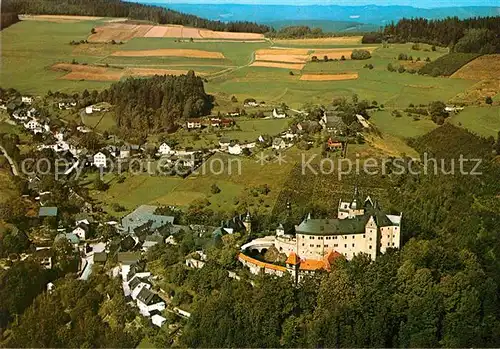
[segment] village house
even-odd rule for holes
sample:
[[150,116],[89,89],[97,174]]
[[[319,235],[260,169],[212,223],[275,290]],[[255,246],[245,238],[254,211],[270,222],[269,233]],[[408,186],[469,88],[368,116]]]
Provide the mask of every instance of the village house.
[[142,290],[143,288],[150,289],[151,289],[151,285],[147,280],[146,278],[135,275],[133,278],[128,281],[128,283],[130,291],[130,295],[133,300],[136,300],[138,295]]
[[131,147],[128,145],[122,145],[119,150],[119,158],[121,159],[125,159],[130,157],[131,155]]
[[61,111],[62,110],[70,109],[77,106],[77,103],[73,101],[74,102],[58,102],[58,107]]
[[159,148],[158,153],[162,155],[171,155],[172,153],[172,148],[166,143],[162,143]]
[[281,138],[277,137],[273,139],[272,148],[276,150],[281,150],[286,148],[286,144],[284,140]]
[[106,165],[107,158],[106,155],[101,152],[97,152],[93,157],[93,165],[98,168],[105,168],[107,167],[107,163]]
[[233,143],[228,146],[228,153],[232,155],[241,155],[241,154],[243,150],[239,143]]
[[89,225],[82,223],[81,223],[77,225],[77,226],[71,233],[76,235],[81,240],[85,240],[88,238],[89,230],[90,230]]
[[283,110],[278,108],[274,108],[272,114],[274,118],[286,118],[287,116],[286,112]]
[[227,114],[232,117],[237,117],[241,115],[240,111],[232,111]]
[[187,128],[190,129],[200,129],[202,126],[202,120],[200,119],[189,119],[187,122]]
[[332,151],[341,150],[342,150],[343,146],[343,143],[339,141],[335,141],[330,137],[327,142],[327,146],[328,150]]
[[162,327],[165,323],[168,320],[160,315],[156,314],[151,317],[151,319],[152,323],[156,326],[158,327]]
[[26,96],[22,96],[21,99],[21,101],[22,103],[31,105],[33,102],[33,97]]
[[219,139],[219,145],[222,150],[225,150],[230,146],[231,142],[229,138],[224,138],[226,137]]
[[149,317],[153,311],[157,311],[161,312],[161,311],[165,310],[166,306],[164,301],[156,294],[151,291],[147,288],[142,288],[138,294],[136,299],[137,301],[137,305],[141,314],[144,316]]
[[12,113],[12,117],[16,120],[21,121],[25,121],[29,119],[29,118],[26,111],[18,109]]
[[347,130],[347,125],[343,121],[341,117],[339,112],[335,110],[328,111],[324,111],[323,115],[320,121],[320,124],[323,129],[336,135],[344,135]]

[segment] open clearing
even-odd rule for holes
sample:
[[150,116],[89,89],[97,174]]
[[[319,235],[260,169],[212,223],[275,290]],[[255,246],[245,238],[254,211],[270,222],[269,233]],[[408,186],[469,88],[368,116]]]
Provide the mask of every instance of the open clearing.
[[455,78],[474,80],[479,80],[500,79],[500,54],[494,54],[490,55],[485,55],[477,58],[467,64],[461,68],[450,77]]
[[242,40],[264,40],[263,34],[247,33],[218,32],[209,30],[187,27],[176,25],[152,25],[140,24],[138,25],[126,23],[110,23],[103,26],[99,26],[95,28],[96,33],[89,35],[88,42],[108,42],[112,40],[119,41],[127,41],[133,38],[172,38],[197,39]]
[[361,44],[362,36],[345,36],[343,37],[316,38],[312,39],[280,39],[274,40],[275,44],[286,45],[344,45],[357,44]]
[[224,55],[220,52],[205,51],[201,50],[185,49],[156,49],[154,50],[137,50],[117,51],[112,54],[112,56],[133,57],[192,57],[197,58],[220,59],[225,59]]
[[301,76],[300,80],[307,81],[334,81],[351,80],[358,79],[358,73],[345,73],[343,74],[305,74]]

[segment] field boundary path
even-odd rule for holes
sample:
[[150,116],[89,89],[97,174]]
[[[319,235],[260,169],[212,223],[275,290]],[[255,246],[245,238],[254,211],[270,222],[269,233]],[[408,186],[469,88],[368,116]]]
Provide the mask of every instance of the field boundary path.
[[17,177],[19,176],[19,173],[16,164],[7,152],[4,147],[0,145],[0,150],[6,158],[8,161],[11,167],[13,175]]

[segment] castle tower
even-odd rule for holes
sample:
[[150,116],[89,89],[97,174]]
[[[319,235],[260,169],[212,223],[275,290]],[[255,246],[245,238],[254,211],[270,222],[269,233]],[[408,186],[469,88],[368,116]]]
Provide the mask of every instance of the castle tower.
[[298,283],[299,279],[299,275],[300,259],[295,252],[291,252],[287,259],[285,263],[288,271],[292,277],[295,283]]

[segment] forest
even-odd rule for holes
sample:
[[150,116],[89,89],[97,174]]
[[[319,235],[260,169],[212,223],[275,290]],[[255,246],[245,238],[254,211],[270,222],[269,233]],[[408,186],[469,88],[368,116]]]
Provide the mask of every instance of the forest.
[[176,76],[169,75],[157,76],[148,79],[132,78],[118,82],[98,94],[84,91],[81,99],[88,105],[98,102],[109,102],[115,106],[116,123],[121,132],[132,135],[146,135],[152,132],[172,130],[189,118],[209,115],[213,107],[213,97],[205,93],[203,80],[195,75],[194,71],[189,71],[186,75]]
[[2,5],[11,11],[21,14],[75,15],[86,16],[113,17],[125,17],[137,20],[144,20],[162,24],[171,24],[202,28],[219,31],[263,33],[270,31],[269,26],[248,22],[230,22],[226,23],[219,21],[214,21],[205,19],[192,15],[182,13],[162,7],[150,5],[146,5],[118,0],[4,0]]
[[[461,20],[456,17],[436,20],[429,20],[424,18],[404,19],[399,20],[396,24],[392,23],[388,25],[384,28],[384,35],[392,41],[399,42],[405,42],[410,41],[442,46],[451,47],[453,51],[464,53],[496,53],[500,52],[500,20],[500,16],[488,17],[470,18]],[[376,38],[372,34],[369,39]]]

